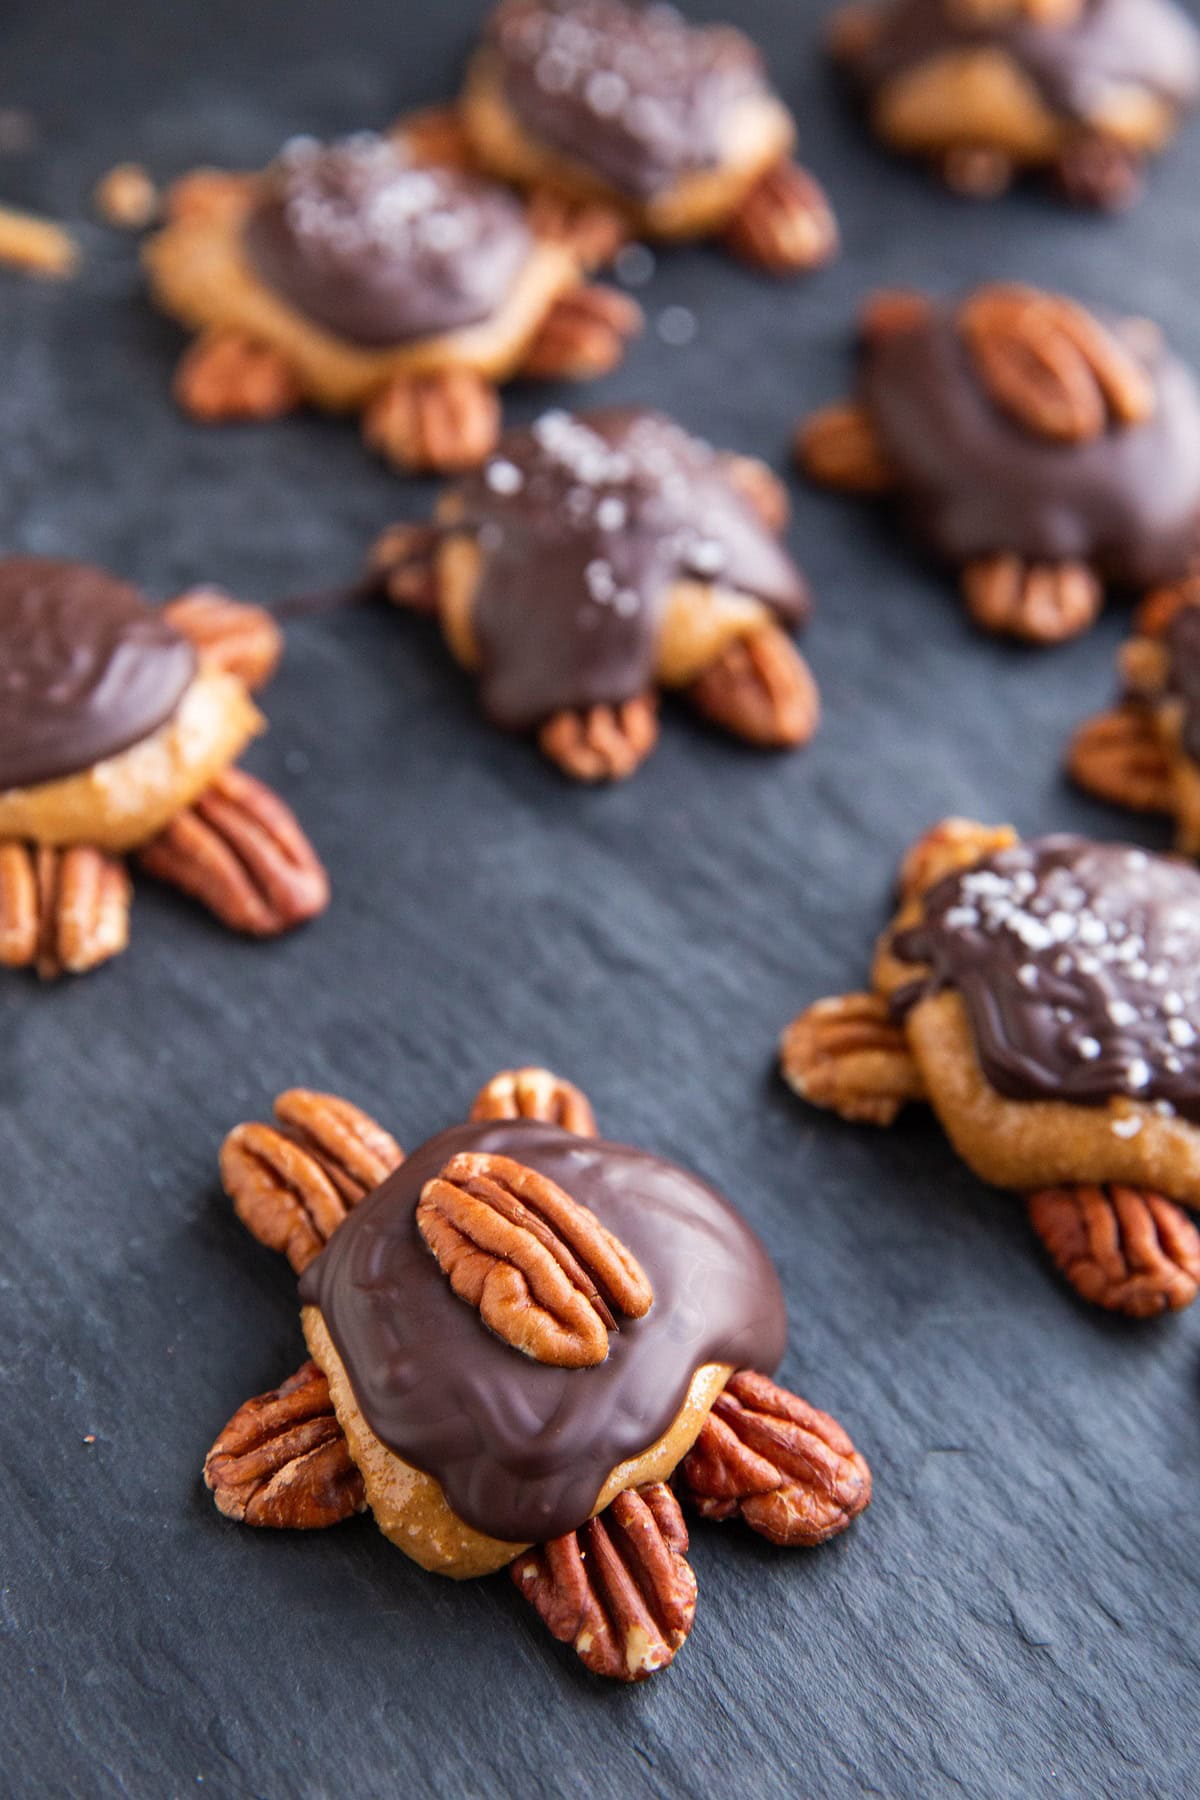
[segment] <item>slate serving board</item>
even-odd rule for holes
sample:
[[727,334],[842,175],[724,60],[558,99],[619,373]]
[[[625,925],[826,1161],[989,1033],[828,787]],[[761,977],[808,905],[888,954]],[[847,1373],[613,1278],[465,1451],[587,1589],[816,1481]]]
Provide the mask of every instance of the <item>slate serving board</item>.
[[[378,609],[297,622],[250,766],[289,795],[334,873],[337,903],[315,928],[268,948],[234,940],[183,901],[140,883],[131,953],[100,975],[50,991],[7,977],[0,1000],[0,1623],[3,1792],[16,1796],[753,1795],[1134,1795],[1196,1792],[1198,1312],[1156,1325],[1114,1322],[1075,1303],[1038,1256],[1017,1203],[966,1176],[927,1117],[877,1135],[803,1109],[773,1074],[775,1036],[801,1003],[860,983],[897,857],[913,835],[945,812],[1163,841],[1157,829],[1080,800],[1056,772],[1070,726],[1109,699],[1120,607],[1088,639],[1043,656],[973,637],[942,579],[904,554],[872,511],[797,488],[793,542],[821,601],[807,645],[825,695],[825,727],[808,754],[774,759],[735,748],[670,707],[658,753],[636,780],[609,793],[581,792],[485,726],[431,627]],[[835,1547],[785,1557],[732,1528],[695,1530],[698,1625],[673,1671],[636,1692],[597,1684],[547,1638],[505,1579],[459,1588],[412,1568],[364,1521],[295,1539],[240,1529],[218,1518],[198,1479],[204,1448],[238,1402],[289,1374],[303,1354],[288,1270],[243,1235],[214,1181],[221,1135],[293,1082],[345,1091],[412,1144],[457,1118],[495,1067],[542,1060],[585,1085],[608,1132],[683,1160],[734,1195],[779,1260],[793,1320],[784,1377],[847,1424],[875,1468],[875,1506]],[[167,387],[181,338],[143,300],[133,243],[86,221],[89,186],[112,162],[135,156],[165,177],[199,162],[255,165],[292,132],[352,129],[449,91],[482,7],[471,0],[442,5],[6,0],[0,25],[0,104],[32,110],[37,145],[0,158],[0,196],[81,221],[87,266],[64,287],[0,278],[0,544],[98,560],[163,596],[201,578],[268,599],[341,582],[386,521],[424,516],[433,491],[372,463],[349,426],[308,417],[266,428],[201,431],[172,410]],[[976,210],[887,161],[862,138],[816,51],[824,7],[741,0],[737,17],[763,42],[845,226],[846,256],[814,281],[778,287],[703,249],[660,258],[647,309],[689,308],[698,329],[684,348],[649,334],[595,398],[657,402],[718,442],[783,461],[793,418],[844,389],[853,303],[873,284],[959,285],[992,273],[1032,278],[1159,319],[1200,364],[1194,289],[1198,129],[1156,171],[1148,205],[1117,224],[1071,215],[1029,195]],[[518,420],[560,395],[526,389],[509,398]]]

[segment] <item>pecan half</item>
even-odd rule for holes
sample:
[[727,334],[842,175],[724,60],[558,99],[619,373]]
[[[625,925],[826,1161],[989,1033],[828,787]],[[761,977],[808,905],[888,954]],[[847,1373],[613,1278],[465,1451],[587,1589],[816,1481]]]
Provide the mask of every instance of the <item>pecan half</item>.
[[1064,443],[1081,443],[1100,437],[1111,419],[1122,426],[1146,421],[1156,408],[1151,377],[1120,339],[1083,307],[1066,298],[1019,285],[996,284],[979,289],[964,302],[958,323],[985,389],[998,407],[1035,435]]
[[932,303],[926,294],[910,289],[881,289],[869,296],[859,311],[859,334],[864,344],[873,345],[913,329],[926,320],[932,311]]
[[902,862],[897,885],[901,901],[908,902],[919,898],[947,875],[970,867],[986,856],[1012,847],[1018,841],[1016,832],[1009,826],[990,827],[973,820],[957,817],[947,817],[934,826],[910,847]]
[[633,299],[610,287],[593,285],[579,287],[561,297],[545,318],[528,347],[520,369],[521,375],[530,379],[591,380],[607,374],[620,364],[628,344],[644,327],[644,313]]
[[1141,1319],[1190,1305],[1200,1291],[1200,1232],[1180,1206],[1156,1193],[1115,1184],[1070,1186],[1034,1193],[1027,1198],[1031,1224],[1058,1268],[1085,1301]]
[[1064,27],[1077,21],[1083,12],[1084,0],[948,0],[947,13],[953,23],[965,29],[984,29],[999,28],[1024,21],[1048,27]]
[[833,258],[839,247],[838,227],[827,198],[819,183],[807,172],[788,160],[783,160],[766,172],[741,202],[722,235],[726,246],[746,263],[773,274],[782,275],[818,268]]
[[1140,603],[1134,614],[1134,631],[1138,636],[1159,638],[1165,635],[1176,616],[1187,607],[1200,605],[1200,576],[1192,575],[1178,582],[1152,590]]
[[247,1525],[288,1529],[321,1529],[366,1509],[363,1480],[353,1461],[333,1408],[326,1379],[314,1361],[308,1361],[279,1388],[246,1401],[227,1423],[205,1458],[204,1478],[221,1513]]
[[871,1471],[836,1420],[755,1371],[736,1373],[713,1408],[693,1448],[680,1467],[682,1496],[706,1519],[721,1521],[739,1515],[751,1528],[780,1546],[817,1545],[841,1533],[870,1504]]
[[601,203],[575,201],[554,190],[542,188],[534,191],[529,200],[530,226],[538,237],[564,245],[576,255],[584,269],[593,270],[603,267],[613,259],[628,237],[626,224],[619,212]]
[[567,1368],[594,1366],[608,1358],[610,1330],[617,1329],[614,1311],[637,1319],[647,1314],[654,1300],[651,1285],[636,1259],[588,1208],[575,1201],[553,1181],[509,1157],[467,1151],[451,1158],[436,1177],[424,1185],[416,1211],[417,1228],[459,1297],[479,1310],[483,1322],[503,1340],[537,1361]]
[[280,1095],[274,1106],[278,1127],[249,1121],[233,1128],[219,1152],[222,1181],[240,1219],[259,1242],[286,1255],[295,1273],[301,1274],[353,1208],[403,1162],[403,1152],[393,1138],[367,1114],[338,1096],[294,1088]]
[[1094,571],[1084,563],[1031,564],[1013,554],[1001,554],[967,563],[960,578],[969,614],[980,629],[1039,645],[1054,645],[1083,633],[1095,622],[1103,605],[1104,589]]
[[501,421],[499,397],[493,384],[471,369],[450,369],[426,376],[395,378],[376,395],[363,416],[363,435],[368,445],[390,462],[405,470],[445,473],[464,472],[480,465],[498,442]]
[[375,540],[368,561],[368,574],[372,581],[380,584],[387,599],[396,605],[426,615],[436,614],[439,603],[439,587],[436,562],[436,552],[440,537],[438,526],[400,523],[388,528]]
[[329,898],[328,877],[289,807],[264,784],[234,767],[220,775],[198,800],[139,852],[139,862],[148,872],[199,900],[232,929],[256,936],[275,936],[315,917],[325,909]]
[[688,686],[688,699],[704,717],[745,741],[767,748],[795,747],[810,741],[820,721],[819,693],[809,667],[786,633],[772,622],[746,637],[737,638]]
[[468,169],[474,165],[474,156],[457,107],[453,105],[425,107],[403,119],[399,133],[410,160],[416,164]]
[[1063,198],[1073,205],[1111,213],[1126,211],[1138,199],[1144,184],[1144,166],[1141,157],[1112,135],[1097,131],[1082,131],[1073,135],[1060,151],[1054,167],[1054,181]]
[[791,503],[787,488],[767,463],[756,457],[729,453],[723,460],[725,474],[729,484],[750,507],[761,523],[769,531],[781,536],[786,529],[791,511]]
[[874,994],[860,993],[820,1000],[800,1015],[784,1032],[781,1043],[781,1071],[790,1088],[811,1104],[834,1111],[847,1120],[890,1126],[904,1105],[925,1098],[923,1082],[901,1027],[893,1021],[886,999]]
[[200,587],[186,591],[163,608],[166,620],[195,646],[198,652],[208,661],[241,679],[251,691],[257,690],[273,676],[283,652],[283,636],[277,621],[263,608],[238,601],[218,589]]
[[831,405],[810,416],[799,428],[794,445],[795,458],[809,479],[845,492],[874,496],[886,494],[895,487],[895,471],[866,408],[855,401]]
[[628,779],[652,751],[658,740],[657,697],[649,694],[615,705],[596,705],[583,710],[567,709],[555,715],[541,727],[537,738],[542,752],[571,778],[589,783]]
[[89,846],[52,847],[10,842],[0,843],[0,967],[34,967],[44,980],[83,973],[121,953],[128,944],[131,889],[124,863]]
[[173,389],[176,401],[190,417],[204,423],[275,420],[295,410],[304,396],[290,365],[278,350],[231,332],[211,332],[203,334],[185,353],[178,366]]
[[511,1566],[512,1580],[558,1641],[572,1644],[583,1663],[596,1674],[628,1682],[640,1681],[670,1664],[693,1628],[697,1580],[686,1558],[689,1534],[677,1501],[665,1484],[651,1484],[622,1492],[603,1513],[569,1535],[549,1541],[517,1557]]
[[850,69],[866,56],[878,39],[883,16],[873,0],[853,0],[852,4],[843,4],[833,14],[826,31],[826,46],[834,60]]
[[531,1067],[497,1073],[476,1096],[469,1115],[471,1121],[530,1119],[553,1124],[582,1137],[597,1136],[597,1126],[590,1102],[579,1088],[545,1069]]
[[1087,792],[1109,803],[1134,810],[1169,813],[1173,806],[1173,785],[1170,765],[1152,710],[1131,701],[1084,722],[1073,735],[1068,754],[1068,770],[1073,780]]

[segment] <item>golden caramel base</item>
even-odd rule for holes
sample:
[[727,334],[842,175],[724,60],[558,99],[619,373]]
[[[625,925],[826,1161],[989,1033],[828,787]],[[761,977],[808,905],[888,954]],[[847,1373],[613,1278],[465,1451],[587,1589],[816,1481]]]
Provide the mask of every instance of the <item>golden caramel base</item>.
[[0,840],[19,840],[52,846],[83,844],[114,853],[131,850],[149,841],[204,792],[266,725],[239,678],[205,664],[185,692],[172,717],[152,735],[83,772],[38,785],[0,792]]
[[232,332],[274,349],[287,360],[308,402],[332,412],[358,410],[394,378],[425,376],[449,370],[469,370],[498,383],[514,375],[553,304],[580,282],[577,257],[561,244],[538,239],[510,294],[495,315],[473,326],[380,349],[365,348],[342,339],[304,317],[257,277],[242,250],[242,230],[253,202],[254,178],[235,179],[218,203],[177,217],[146,244],[143,254],[154,298],[165,311],[193,331]]
[[791,152],[795,134],[792,119],[783,104],[768,94],[747,100],[731,112],[720,165],[687,175],[665,192],[643,202],[621,193],[583,164],[529,137],[506,101],[490,54],[479,52],[469,68],[462,104],[463,125],[480,164],[497,177],[527,188],[548,187],[580,202],[601,201],[620,211],[636,235],[666,240],[682,240],[707,236],[722,229],[763,175]]
[[[335,1412],[349,1444],[352,1458],[362,1475],[368,1502],[383,1535],[426,1570],[456,1579],[486,1576],[506,1566],[529,1545],[507,1543],[474,1530],[451,1510],[436,1479],[413,1467],[385,1446],[367,1424],[354,1397],[346,1371],[318,1308],[307,1306],[302,1309],[302,1324],[310,1353],[327,1377]],[[639,1456],[620,1465],[611,1474],[593,1508],[593,1516],[603,1510],[620,1491],[647,1483],[665,1481],[692,1447],[714,1403],[734,1371],[730,1365],[705,1365],[694,1376],[686,1400],[669,1431]]]

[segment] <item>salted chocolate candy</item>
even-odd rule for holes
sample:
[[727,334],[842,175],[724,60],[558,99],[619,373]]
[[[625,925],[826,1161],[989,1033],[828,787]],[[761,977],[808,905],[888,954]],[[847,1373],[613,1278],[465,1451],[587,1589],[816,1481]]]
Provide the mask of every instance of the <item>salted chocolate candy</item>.
[[134,587],[88,565],[35,557],[0,560],[0,966],[34,966],[45,976],[84,971],[120,952],[127,942],[130,890],[122,856],[135,851],[145,866],[203,900],[229,924],[262,935],[284,930],[323,908],[328,893],[325,874],[284,803],[232,765],[263,724],[249,692],[269,676],[279,655],[279,631],[267,614],[201,589],[156,612]]
[[326,145],[308,137],[291,140],[271,167],[256,176],[199,171],[179,182],[169,203],[167,226],[146,246],[146,263],[157,302],[200,337],[181,363],[175,391],[184,409],[202,421],[277,417],[304,402],[335,412],[359,412],[368,443],[403,468],[456,470],[475,466],[492,448],[500,427],[496,385],[515,375],[585,379],[611,370],[642,321],[638,307],[623,294],[585,284],[588,243],[556,217],[536,216],[507,189],[465,168],[460,145],[416,119],[386,136],[364,132]]
[[1163,147],[1200,94],[1200,35],[1184,10],[1170,0],[870,0],[846,7],[833,18],[832,45],[864,99],[875,132],[893,149],[928,160],[957,191],[986,198],[998,193],[1021,171],[1046,171],[1069,202],[1112,210],[1136,199],[1145,162]]
[[889,497],[909,534],[941,561],[959,569],[967,608],[979,627],[1041,644],[1058,642],[1089,627],[1103,603],[1105,586],[1135,590],[1175,581],[1189,572],[1200,544],[1200,394],[1193,376],[1149,321],[1117,317],[1056,294],[1015,284],[993,284],[951,303],[898,292],[878,295],[865,307],[857,397],[815,415],[801,429],[797,454],[810,476],[842,489]]
[[[670,1662],[690,1631],[696,1596],[677,1493],[706,1518],[740,1517],[779,1545],[821,1542],[843,1529],[869,1502],[870,1472],[839,1426],[769,1379],[785,1348],[783,1293],[763,1246],[722,1195],[673,1163],[596,1137],[584,1097],[543,1070],[499,1074],[478,1097],[469,1123],[442,1132],[405,1159],[389,1135],[343,1100],[295,1091],[277,1102],[278,1126],[240,1125],[222,1150],[222,1174],[239,1214],[261,1240],[286,1250],[299,1273],[303,1328],[313,1362],[280,1389],[242,1407],[209,1452],[205,1475],[221,1510],[241,1520],[306,1528],[369,1507],[384,1535],[427,1570],[464,1580],[506,1568],[553,1632],[599,1674],[637,1681]],[[595,1342],[583,1356],[574,1326],[581,1317]],[[572,1116],[587,1136],[554,1121]]]
[[486,716],[505,729],[537,732],[543,750],[569,774],[587,781],[630,775],[655,744],[657,688],[681,689],[705,715],[754,743],[783,746],[804,742],[816,726],[818,705],[814,683],[787,635],[810,610],[805,583],[781,542],[787,504],[779,483],[762,464],[720,454],[659,413],[625,407],[580,415],[550,411],[529,428],[509,432],[481,470],[444,495],[433,528],[396,528],[379,542],[371,564],[395,601],[437,611],[455,658],[477,676]]
[[838,235],[827,201],[814,180],[787,160],[796,134],[791,116],[769,85],[762,57],[744,33],[729,25],[691,25],[674,6],[614,0],[502,0],[488,21],[469,73],[459,113],[475,161],[501,178],[534,190],[549,189],[574,202],[606,204],[636,234],[667,239],[720,235],[745,258],[780,273],[814,267],[835,253]]
[[1190,1303],[1200,1286],[1200,1235],[1181,1208],[1200,1204],[1200,871],[1139,849],[1062,835],[1021,842],[1011,830],[951,820],[934,829],[910,851],[902,872],[899,914],[879,943],[871,994],[820,1002],[792,1024],[783,1045],[783,1073],[801,1096],[851,1117],[887,1124],[908,1101],[928,1099],[959,1153],[981,1179],[1028,1193],[1034,1225],[1077,1290],[1096,1303],[1142,1316]]

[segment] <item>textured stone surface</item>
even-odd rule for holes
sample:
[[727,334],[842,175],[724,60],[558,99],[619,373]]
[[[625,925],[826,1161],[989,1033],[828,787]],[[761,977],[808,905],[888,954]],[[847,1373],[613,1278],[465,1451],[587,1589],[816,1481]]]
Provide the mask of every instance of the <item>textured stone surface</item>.
[[[803,1109],[772,1073],[776,1033],[807,999],[860,985],[900,850],[945,811],[1161,840],[1155,828],[1077,799],[1055,772],[1072,724],[1108,701],[1120,608],[1088,639],[1041,656],[972,637],[945,582],[903,554],[869,509],[798,489],[793,541],[820,599],[809,643],[827,719],[810,753],[773,759],[731,747],[671,706],[657,755],[627,787],[585,793],[485,726],[431,626],[377,610],[298,622],[268,704],[274,730],[247,760],[294,803],[339,879],[332,912],[308,932],[271,946],[236,942],[183,902],[140,881],[131,954],[105,972],[52,992],[6,977],[0,1002],[0,1178],[6,1235],[0,1289],[0,1657],[5,1791],[15,1796],[651,1794],[1116,1795],[1195,1791],[1197,1374],[1200,1310],[1150,1327],[1103,1318],[1074,1302],[1036,1253],[1018,1203],[969,1179],[925,1117],[878,1136]],[[220,1519],[199,1481],[204,1449],[240,1400],[283,1379],[303,1358],[289,1270],[244,1236],[214,1182],[220,1136],[294,1082],[344,1091],[411,1144],[459,1116],[494,1068],[543,1060],[586,1087],[607,1131],[688,1162],[736,1198],[779,1259],[793,1318],[784,1379],[841,1419],[874,1465],[877,1501],[848,1537],[812,1555],[781,1555],[731,1528],[694,1530],[698,1624],[675,1669],[635,1694],[601,1687],[553,1644],[504,1578],[463,1588],[422,1575],[362,1521],[290,1541]],[[313,419],[206,433],[175,416],[166,390],[179,338],[140,298],[133,243],[87,221],[89,187],[115,161],[136,157],[164,176],[197,161],[254,162],[294,130],[345,130],[449,89],[478,7],[363,4],[8,0],[1,29],[0,103],[34,110],[40,147],[0,159],[0,194],[81,221],[88,265],[64,288],[0,276],[0,542],[13,549],[96,558],[162,596],[200,579],[264,600],[340,582],[384,522],[424,516],[432,490],[376,467],[347,425]],[[782,460],[793,418],[843,390],[850,305],[871,285],[1023,276],[1164,320],[1185,356],[1200,362],[1194,286],[1195,133],[1156,171],[1143,209],[1111,225],[1025,197],[974,211],[868,146],[815,56],[819,9],[742,0],[841,210],[849,254],[816,281],[779,288],[702,249],[661,258],[649,310],[690,307],[699,330],[683,349],[649,335],[599,395],[662,405],[718,440]],[[508,415],[527,418],[544,396],[523,390]]]

